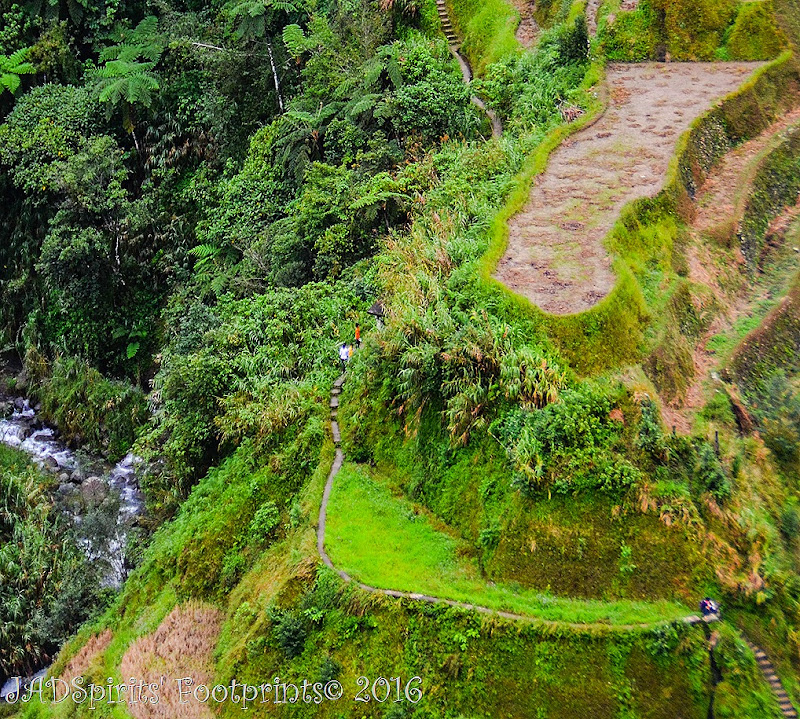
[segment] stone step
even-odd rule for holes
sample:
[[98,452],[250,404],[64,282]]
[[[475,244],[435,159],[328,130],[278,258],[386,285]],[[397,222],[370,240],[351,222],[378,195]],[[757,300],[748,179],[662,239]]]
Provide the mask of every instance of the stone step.
[[330,408],[335,409],[333,408],[338,408],[339,404],[339,397],[337,396],[332,396],[330,400]]
[[769,685],[778,703],[783,716],[789,719],[797,719],[798,715],[788,695],[780,681],[774,666],[769,659],[766,653],[759,647],[746,639],[746,643],[753,653],[756,659],[758,666]]

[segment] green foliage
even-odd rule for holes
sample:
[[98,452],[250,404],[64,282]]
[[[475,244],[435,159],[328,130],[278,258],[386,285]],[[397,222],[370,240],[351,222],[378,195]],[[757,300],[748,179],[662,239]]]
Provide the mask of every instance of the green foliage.
[[88,137],[97,129],[98,113],[89,93],[84,89],[59,85],[46,85],[33,89],[20,98],[0,129],[0,158],[18,188],[33,194],[35,199],[45,200],[41,192],[49,183],[49,169],[51,164],[72,155],[84,146]]
[[286,0],[234,0],[225,9],[226,14],[235,28],[235,37],[240,40],[252,41],[263,37],[276,22],[281,13],[293,15],[298,13],[302,6],[301,3],[290,2]]
[[394,99],[397,126],[404,128],[407,133],[418,133],[427,144],[445,135],[452,137],[460,136],[469,137],[473,135],[477,124],[476,116],[469,102],[469,91],[457,74],[453,72],[450,63],[443,63],[443,45],[436,45],[436,55],[426,43],[416,42],[397,49],[397,58],[402,84],[397,88]]
[[623,399],[619,387],[616,391],[600,384],[580,386],[562,393],[560,401],[536,412],[513,411],[507,414],[493,426],[492,430],[506,450],[515,472],[511,484],[532,498],[544,489],[567,493],[597,489],[614,494],[623,492],[642,481],[641,471],[624,459],[623,446],[619,443],[622,425],[609,417],[616,401]]
[[794,503],[784,508],[781,513],[779,521],[779,528],[782,535],[787,542],[794,542],[800,535],[800,512]]
[[597,36],[597,44],[607,59],[617,61],[639,62],[656,58],[665,52],[661,44],[656,11],[649,0],[641,0],[633,11],[614,13],[613,20],[607,13],[600,18]]
[[19,87],[21,82],[20,75],[33,74],[35,71],[33,64],[27,61],[30,54],[30,48],[24,48],[17,51],[10,55],[4,55],[0,54],[0,89],[7,90],[13,95]]
[[5,447],[0,447],[0,593],[0,672],[5,676],[21,673],[31,673],[52,658],[62,642],[70,636],[78,625],[94,614],[101,600],[97,574],[77,546],[72,536],[67,533],[57,511],[52,506],[45,478],[25,462],[22,455]]
[[148,414],[144,393],[125,382],[110,380],[85,362],[74,358],[58,357],[48,370],[46,375],[40,378],[35,391],[41,402],[45,417],[59,427],[65,439],[70,442],[87,445],[94,452],[106,451],[110,459],[117,460],[124,456],[131,448],[138,432],[148,420]]
[[716,49],[722,45],[724,31],[734,18],[738,7],[738,0],[649,0],[658,16],[663,17],[663,29],[667,51],[674,60],[706,60],[713,59]]
[[760,165],[752,184],[752,192],[747,202],[738,233],[742,251],[752,271],[761,264],[761,253],[770,222],[781,213],[785,207],[793,205],[800,191],[800,127],[794,127],[787,131],[780,145],[771,152]]
[[716,500],[721,501],[730,496],[731,486],[727,475],[711,445],[707,443],[702,443],[699,449],[698,462],[696,469],[696,478],[700,491],[709,491]]
[[786,38],[776,24],[773,4],[768,0],[761,0],[757,2],[747,2],[741,3],[736,19],[727,36],[726,49],[731,60],[769,60],[779,55],[786,44]]
[[600,19],[597,38],[598,45],[609,60],[639,62],[653,59],[662,60],[668,55],[674,60],[767,60],[777,56],[784,45],[781,33],[776,24],[773,5],[767,0],[740,3],[736,0],[691,2],[668,2],[664,0],[642,0],[634,10],[625,12],[606,12]]
[[280,514],[275,503],[270,500],[260,507],[252,519],[248,532],[253,541],[261,543],[268,539],[270,534],[279,524],[280,518]]
[[303,652],[308,632],[305,618],[296,611],[287,610],[273,612],[273,624],[272,635],[274,640],[290,660]]
[[417,424],[426,406],[444,403],[443,411],[452,444],[465,445],[473,431],[486,427],[493,412],[501,401],[508,400],[529,408],[544,406],[556,400],[564,383],[564,372],[538,347],[515,346],[517,340],[511,327],[500,323],[492,315],[472,313],[466,315],[450,309],[441,301],[426,311],[408,306],[392,327],[380,337],[380,352],[396,369],[389,375],[397,378],[392,397],[410,429]]
[[450,6],[455,26],[463,40],[462,48],[468,57],[476,74],[481,76],[489,66],[521,50],[515,36],[515,31],[519,21],[517,12],[511,3],[501,0],[455,0]]
[[580,84],[586,72],[588,42],[584,16],[580,15],[572,26],[558,26],[543,35],[535,52],[514,56],[509,56],[489,67],[484,77],[477,84],[482,95],[486,96],[491,107],[504,118],[507,130],[531,132],[536,130],[547,131],[562,123],[561,108],[570,104],[578,106],[582,104]]
[[174,511],[177,502],[186,497],[190,488],[220,456],[220,451],[251,441],[262,452],[271,451],[287,440],[295,439],[298,445],[286,458],[288,472],[300,479],[314,466],[314,454],[322,439],[322,425],[315,418],[320,386],[332,379],[336,367],[336,347],[344,332],[350,332],[350,314],[365,309],[365,303],[356,296],[352,286],[340,282],[332,287],[324,284],[309,284],[297,289],[277,289],[241,300],[225,295],[212,310],[194,302],[176,302],[167,313],[179,327],[194,326],[195,340],[191,342],[179,331],[164,352],[159,373],[154,380],[154,420],[142,447],[150,456],[163,458],[166,464],[163,475],[149,479],[146,489],[161,513]]
[[99,60],[105,63],[94,72],[94,90],[100,102],[108,103],[112,109],[120,105],[125,105],[125,120],[127,129],[132,129],[133,125],[128,106],[137,104],[148,108],[152,105],[154,94],[160,87],[158,78],[154,71],[164,49],[164,41],[158,34],[158,19],[154,16],[147,16],[135,28],[129,31],[122,27],[117,27],[111,37],[118,43],[100,51]]

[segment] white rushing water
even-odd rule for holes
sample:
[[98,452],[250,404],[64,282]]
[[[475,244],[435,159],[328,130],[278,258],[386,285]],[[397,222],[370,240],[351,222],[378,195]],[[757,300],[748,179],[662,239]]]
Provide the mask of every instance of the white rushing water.
[[144,512],[144,502],[136,475],[136,465],[142,460],[130,453],[113,466],[97,458],[83,458],[60,441],[52,428],[42,425],[28,400],[16,399],[14,413],[8,419],[0,419],[0,443],[25,451],[41,467],[58,475],[60,483],[58,493],[62,498],[80,495],[90,500],[70,503],[63,499],[60,503],[75,525],[80,525],[88,508],[99,499],[109,494],[118,499],[119,507],[114,528],[101,542],[82,539],[80,543],[90,560],[103,562],[108,568],[103,579],[103,585],[118,588],[126,577],[125,549],[130,528]]

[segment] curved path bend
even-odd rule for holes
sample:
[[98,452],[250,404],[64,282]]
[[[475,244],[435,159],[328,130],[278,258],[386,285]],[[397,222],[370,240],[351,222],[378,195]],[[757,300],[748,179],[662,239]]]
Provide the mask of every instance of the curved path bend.
[[[395,598],[403,598],[435,604],[447,605],[512,620],[547,626],[568,628],[579,630],[603,629],[618,631],[626,631],[653,628],[655,624],[640,624],[618,625],[607,623],[572,623],[544,619],[534,616],[507,612],[469,603],[418,593],[373,587],[358,581],[342,569],[336,567],[325,549],[325,537],[327,518],[327,509],[335,478],[341,469],[345,459],[341,444],[341,435],[338,420],[339,399],[346,375],[341,375],[333,384],[330,401],[332,435],[335,446],[335,458],[326,482],[320,507],[317,531],[317,550],[323,562],[340,576],[345,582],[354,584],[364,591]],[[688,624],[694,624],[702,622],[699,616],[686,616],[683,621]],[[662,624],[671,624],[670,620],[665,620]]]
[[509,221],[508,247],[495,272],[495,278],[548,313],[562,315],[588,310],[611,292],[616,280],[604,242],[625,205],[636,199],[655,196],[662,188],[680,135],[718,99],[736,90],[761,63],[645,63],[608,66],[609,107],[596,123],[573,136],[552,153],[546,170],[535,179],[526,207]]
[[[333,384],[330,400],[330,421],[335,450],[335,457],[326,482],[320,507],[317,531],[317,550],[324,564],[337,573],[342,580],[355,585],[364,591],[394,598],[403,598],[475,611],[482,614],[498,616],[505,619],[543,626],[568,628],[579,631],[602,629],[614,631],[628,631],[640,629],[650,629],[659,625],[647,624],[617,625],[605,623],[572,623],[547,620],[533,616],[501,611],[482,606],[424,594],[374,587],[358,581],[342,569],[335,567],[325,548],[325,536],[328,505],[335,479],[342,467],[345,459],[341,444],[341,435],[338,419],[339,397],[347,375],[343,374]],[[745,639],[767,681],[784,717],[794,719],[798,716],[790,699],[777,676],[775,669],[762,649]],[[684,623],[694,625],[720,619],[716,615],[702,619],[695,614],[682,618]],[[672,624],[666,619],[662,624]]]
[[[465,84],[469,85],[473,77],[472,69],[467,59],[460,51],[460,44],[450,19],[445,0],[437,0],[437,10],[441,23],[443,32],[447,39],[450,51],[458,61]],[[496,138],[501,137],[503,130],[502,122],[495,112],[486,106],[483,100],[475,95],[471,95],[471,103],[483,112],[488,118],[492,127],[492,136]]]

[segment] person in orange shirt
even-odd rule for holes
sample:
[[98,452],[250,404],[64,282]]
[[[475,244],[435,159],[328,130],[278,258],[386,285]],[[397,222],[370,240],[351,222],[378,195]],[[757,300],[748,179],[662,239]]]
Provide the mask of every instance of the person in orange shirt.
[[357,348],[360,348],[361,344],[361,336],[360,325],[357,324],[355,330],[355,343]]

